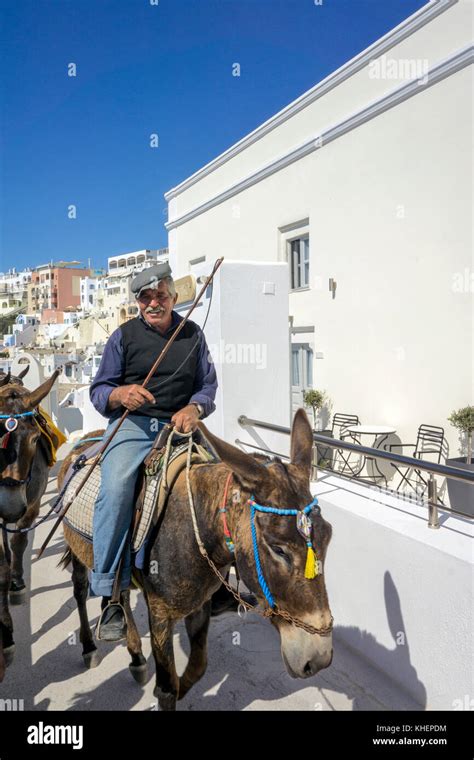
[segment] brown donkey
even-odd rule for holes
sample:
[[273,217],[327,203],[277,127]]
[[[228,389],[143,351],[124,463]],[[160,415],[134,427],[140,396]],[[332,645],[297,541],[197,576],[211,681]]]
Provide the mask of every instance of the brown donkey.
[[[16,379],[6,376],[7,382],[0,380],[0,415],[14,415],[18,423],[16,429],[10,433],[5,450],[9,460],[0,474],[0,521],[7,523],[16,523],[16,528],[21,529],[29,528],[38,516],[41,500],[47,485],[49,468],[47,451],[42,444],[40,431],[34,420],[35,410],[43,399],[47,396],[59,374],[58,370],[34,391],[29,391]],[[6,546],[0,541],[0,682],[3,678],[6,666],[12,661],[14,651],[13,626],[8,603],[17,604],[24,601],[26,590],[23,578],[23,556],[28,540],[27,533],[14,533],[11,542],[11,566],[5,552]]]
[[[219,587],[220,581],[198,549],[189,504],[185,472],[176,481],[157,532],[150,543],[148,572],[135,572],[148,606],[152,649],[156,666],[156,695],[161,710],[175,710],[176,704],[203,675],[207,666],[207,637],[210,618],[210,598]],[[301,408],[295,415],[291,436],[291,462],[287,464],[258,455],[249,455],[211,434],[201,422],[197,424],[222,462],[194,465],[189,476],[200,536],[209,556],[224,576],[234,561],[244,583],[267,606],[259,579],[252,537],[250,496],[260,505],[276,509],[294,509],[300,512],[314,501],[309,489],[313,441],[311,428],[305,413]],[[254,519],[258,559],[264,579],[278,609],[283,610],[319,631],[310,633],[279,616],[272,616],[271,621],[280,634],[282,656],[289,674],[296,678],[305,678],[330,665],[332,657],[332,622],[322,569],[332,529],[316,507],[311,513],[312,541],[320,572],[312,579],[305,577],[307,546],[297,526],[296,517],[260,511]],[[74,592],[79,610],[84,661],[88,667],[96,666],[99,660],[86,612],[88,588],[87,569],[93,565],[92,546],[65,525],[64,534],[69,547],[64,556],[63,565],[72,559]],[[146,682],[146,664],[142,653],[140,638],[131,613],[128,591],[123,591],[122,600],[127,616],[128,632],[127,645],[131,658],[130,670],[139,683]],[[190,655],[184,674],[179,678],[176,672],[173,649],[173,628],[183,617],[191,645]],[[225,539],[221,507],[226,481],[231,472],[232,478],[225,516],[234,547],[234,554]],[[63,464],[59,479],[60,489],[70,461],[69,457]]]

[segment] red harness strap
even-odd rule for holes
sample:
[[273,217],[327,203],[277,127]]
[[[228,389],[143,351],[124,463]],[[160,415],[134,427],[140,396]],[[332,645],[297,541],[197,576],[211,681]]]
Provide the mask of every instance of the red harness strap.
[[223,526],[225,538],[229,550],[233,553],[235,548],[231,536],[228,526],[226,517],[227,507],[227,499],[229,487],[232,479],[233,473],[229,471],[226,481],[224,491],[222,504],[219,510],[222,515],[223,521]]

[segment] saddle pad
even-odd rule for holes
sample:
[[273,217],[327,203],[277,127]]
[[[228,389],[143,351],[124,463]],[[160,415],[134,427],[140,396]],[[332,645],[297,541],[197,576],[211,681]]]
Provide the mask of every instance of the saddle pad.
[[[139,523],[136,530],[132,545],[132,553],[138,552],[142,547],[156,516],[156,508],[160,504],[160,512],[166,501],[171,487],[179,474],[186,466],[187,450],[187,444],[175,447],[172,453],[168,464],[167,483],[162,485],[162,472],[161,468],[154,476],[146,476],[142,510]],[[93,521],[95,504],[98,496],[101,484],[101,468],[99,464],[91,474],[86,483],[72,503],[64,519],[65,523],[90,543],[93,538]],[[63,504],[67,504],[93,464],[87,464],[72,474],[62,500]],[[192,452],[192,464],[204,462],[200,453]],[[209,462],[209,456],[205,461]]]
[[57,453],[58,448],[66,442],[67,438],[59,428],[55,424],[52,419],[40,405],[39,410],[39,414],[37,418],[35,418],[35,422],[42,435],[42,442],[44,443],[48,459],[48,466],[51,467],[56,463]]

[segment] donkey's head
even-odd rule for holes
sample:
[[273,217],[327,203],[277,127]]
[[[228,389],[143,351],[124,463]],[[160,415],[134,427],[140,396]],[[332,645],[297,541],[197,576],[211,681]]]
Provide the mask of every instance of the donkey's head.
[[49,392],[59,374],[58,370],[34,391],[29,391],[18,383],[3,383],[0,379],[0,414],[2,449],[6,466],[0,474],[0,519],[4,519],[8,522],[15,522],[23,516],[27,507],[26,489],[29,482],[40,431],[34,420],[36,408]]
[[[295,415],[291,433],[291,460],[289,464],[259,455],[250,455],[212,435],[202,423],[198,423],[200,428],[220,458],[234,473],[234,484],[229,501],[228,520],[235,547],[235,558],[239,572],[246,585],[263,601],[275,603],[277,609],[285,610],[293,616],[318,629],[331,629],[332,621],[324,579],[325,556],[331,535],[331,525],[322,518],[318,505],[306,511],[309,523],[300,517],[304,509],[313,502],[310,486],[313,441],[311,428],[304,410],[300,409]],[[282,656],[290,676],[305,678],[330,665],[332,658],[332,634],[311,634],[278,616],[273,616],[272,621],[280,632]],[[250,497],[259,505],[279,510],[288,509],[297,510],[299,514],[282,515],[275,512],[256,511],[252,522]],[[308,557],[308,542],[312,543],[316,557],[316,575],[305,571]],[[262,577],[266,583],[271,597],[262,590]],[[257,566],[258,561],[261,567],[260,579]],[[305,539],[304,528],[310,534]]]
[[6,373],[0,370],[0,388],[8,384],[16,384],[23,385],[23,379],[27,374],[29,370],[30,366],[29,364],[16,376],[11,374],[10,370]]

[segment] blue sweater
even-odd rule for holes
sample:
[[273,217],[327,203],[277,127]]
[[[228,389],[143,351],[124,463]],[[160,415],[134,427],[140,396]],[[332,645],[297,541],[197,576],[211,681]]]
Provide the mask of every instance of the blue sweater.
[[[122,332],[119,327],[112,334],[106,343],[98,371],[90,387],[90,399],[96,410],[105,417],[110,417],[117,411],[108,409],[108,399],[113,389],[123,385],[124,367],[124,355],[122,343]],[[200,404],[204,410],[203,417],[209,416],[215,409],[214,401],[218,384],[214,365],[211,359],[203,332],[198,327],[200,336],[197,370],[194,384],[193,393],[188,403],[195,402]],[[171,326],[165,334],[168,338],[183,318],[173,310]],[[140,316],[150,330],[155,329]]]

